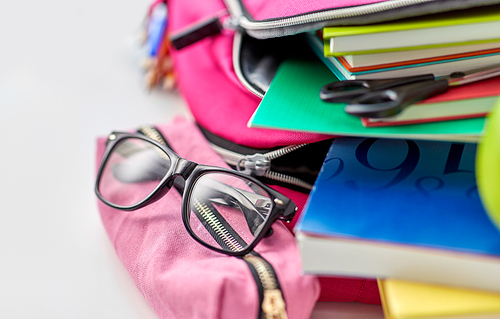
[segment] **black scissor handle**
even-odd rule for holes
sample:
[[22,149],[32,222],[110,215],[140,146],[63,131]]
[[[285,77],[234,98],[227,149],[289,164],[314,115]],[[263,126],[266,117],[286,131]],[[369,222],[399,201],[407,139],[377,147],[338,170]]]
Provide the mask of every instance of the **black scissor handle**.
[[345,111],[350,114],[361,117],[376,118],[382,118],[396,115],[408,106],[422,100],[448,91],[448,81],[445,79],[436,80],[421,82],[386,90],[377,91],[368,93],[356,99],[350,104],[345,107]]
[[326,102],[345,103],[349,103],[359,97],[372,91],[389,89],[394,87],[407,85],[413,83],[434,80],[434,76],[430,74],[429,74],[415,76],[405,77],[386,79],[370,80],[348,80],[333,82],[323,86],[320,92],[320,98]]

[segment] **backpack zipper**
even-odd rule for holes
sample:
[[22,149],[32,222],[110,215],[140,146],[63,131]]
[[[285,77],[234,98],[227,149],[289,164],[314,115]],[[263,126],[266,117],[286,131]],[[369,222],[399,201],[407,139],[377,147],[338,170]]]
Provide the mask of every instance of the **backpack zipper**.
[[[458,10],[483,5],[490,5],[499,4],[498,0],[390,0],[381,2],[335,8],[329,8],[296,15],[260,20],[254,20],[248,13],[241,0],[223,0],[230,15],[222,22],[211,21],[211,27],[205,27],[207,22],[203,21],[180,32],[185,40],[192,37],[193,41],[188,40],[185,45],[189,45],[207,36],[214,35],[222,32],[222,29],[243,29],[254,38],[263,39],[277,37],[318,30],[326,26],[357,24],[379,23],[389,20],[399,19],[454,10]],[[212,19],[221,20],[222,16],[218,12]],[[420,6],[415,8],[406,9],[413,6]],[[177,34],[172,36],[176,38]],[[179,49],[183,46],[175,48]]]
[[272,19],[261,21],[250,20],[244,13],[243,6],[240,1],[230,0],[224,0],[224,1],[233,20],[231,24],[240,26],[250,35],[257,38],[266,38],[278,36],[276,29],[289,28],[286,30],[280,30],[279,36],[289,35],[321,28],[326,26],[326,22],[331,22],[331,20],[350,18],[397,9],[425,3],[435,2],[438,0],[395,0],[342,8],[334,8],[293,16]]
[[[405,18],[415,15],[416,11],[420,15],[429,13],[435,13],[452,10],[466,9],[474,6],[498,4],[498,1],[488,0],[447,1],[447,4],[443,5],[441,0],[391,0],[382,2],[338,8],[325,9],[307,13],[290,16],[266,19],[267,20],[255,20],[248,14],[241,0],[224,0],[232,20],[231,25],[237,25],[242,28],[251,36],[260,39],[291,35],[304,32],[318,30],[326,26],[353,24],[379,23],[387,20],[387,15],[383,16],[368,16],[387,12],[391,20]],[[426,7],[411,8],[411,15],[407,9],[407,7],[430,4],[430,6]],[[364,20],[358,20],[360,16]]]
[[283,147],[263,154],[257,153],[250,155],[244,155],[221,147],[212,143],[210,145],[215,152],[228,164],[236,167],[237,170],[250,175],[261,176],[277,182],[297,186],[309,190],[314,186],[296,177],[276,172],[271,170],[271,160],[281,157],[308,145],[307,143]]
[[[254,251],[242,257],[250,269],[256,283],[259,294],[259,318],[268,319],[288,319],[285,310],[286,306],[278,279],[272,265]],[[200,217],[204,219],[215,231],[216,241],[221,243],[228,248],[233,250],[242,249],[242,239],[230,227],[228,228],[222,223],[209,205],[200,202],[196,202],[195,207]],[[137,131],[162,144],[170,146],[163,136],[155,127],[148,125],[144,125]],[[280,154],[279,149],[274,152],[268,152],[273,156]]]
[[[241,0],[224,0],[227,10],[215,14],[209,18],[194,24],[185,30],[169,35],[174,46],[178,50],[208,36],[219,34],[225,29],[235,30],[235,36],[233,44],[233,58],[234,70],[239,80],[245,88],[258,97],[263,98],[265,92],[261,92],[250,84],[241,71],[239,58],[242,34],[242,31],[257,39],[264,39],[290,35],[318,30],[326,26],[332,26],[336,24],[362,24],[382,22],[389,18],[375,16],[371,20],[370,15],[384,14],[389,16],[391,20],[416,16],[415,12],[419,11],[419,15],[430,13],[437,13],[452,10],[457,10],[482,5],[491,5],[500,3],[498,0],[447,0],[445,5],[440,4],[444,0],[393,0],[349,7],[326,9],[298,15],[257,21],[245,15],[247,11],[244,7]],[[407,9],[412,6],[430,4],[430,8],[422,7]],[[364,20],[359,21],[360,17]]]
[[328,24],[332,26],[332,20],[344,19],[343,22],[347,23],[346,19],[398,9],[420,4],[435,2],[439,0],[392,0],[376,3],[347,7],[327,9],[293,16],[257,21],[246,16],[244,12],[247,12],[240,0],[224,0],[229,15],[219,12],[208,18],[193,24],[186,28],[171,35],[171,41],[175,48],[179,50],[186,46],[190,45],[206,37],[221,33],[223,29],[227,29],[236,30],[240,28],[244,29],[249,35],[259,39],[271,38],[281,36],[291,35],[320,29]]
[[[221,147],[209,142],[210,147],[229,165],[235,166],[237,170],[249,175],[262,176],[271,180],[286,184],[298,186],[308,190],[312,189],[313,185],[295,177],[270,170],[271,164],[271,160],[281,157],[308,145],[308,143],[286,146],[263,154],[257,153],[250,155],[244,155]],[[138,130],[142,133],[152,139],[164,144],[166,144],[165,140],[161,135],[158,130],[148,125],[144,125]]]

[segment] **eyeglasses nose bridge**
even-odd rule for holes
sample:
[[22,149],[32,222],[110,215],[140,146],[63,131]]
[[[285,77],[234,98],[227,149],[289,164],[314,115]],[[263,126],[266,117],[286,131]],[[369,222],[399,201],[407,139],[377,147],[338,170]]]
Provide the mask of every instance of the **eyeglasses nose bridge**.
[[175,176],[180,176],[185,180],[188,178],[198,164],[182,158],[179,158],[179,159],[173,172],[174,177]]

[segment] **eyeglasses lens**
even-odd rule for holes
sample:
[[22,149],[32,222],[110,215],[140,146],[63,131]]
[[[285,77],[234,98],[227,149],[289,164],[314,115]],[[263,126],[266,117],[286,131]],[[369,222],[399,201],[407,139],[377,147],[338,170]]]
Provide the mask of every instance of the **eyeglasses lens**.
[[171,160],[165,152],[154,144],[139,138],[126,138],[117,142],[106,161],[98,185],[99,190],[101,194],[105,199],[114,204],[124,206],[128,206],[136,204],[149,195],[159,184],[168,172],[171,165]]
[[241,251],[251,244],[261,231],[270,215],[273,207],[270,196],[263,188],[249,180],[235,175],[223,173],[206,173],[197,179],[190,194],[189,201],[190,212],[189,217],[189,223],[196,236],[203,241],[214,247],[234,252]]

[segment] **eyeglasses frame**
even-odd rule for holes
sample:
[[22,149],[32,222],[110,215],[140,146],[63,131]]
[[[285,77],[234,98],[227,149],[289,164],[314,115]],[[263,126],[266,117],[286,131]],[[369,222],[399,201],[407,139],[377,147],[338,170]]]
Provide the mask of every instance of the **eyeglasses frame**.
[[[252,251],[262,238],[264,238],[276,220],[290,221],[293,217],[297,209],[294,203],[287,197],[253,177],[244,173],[226,168],[199,164],[188,160],[181,157],[167,146],[142,134],[116,131],[110,134],[106,143],[106,149],[101,160],[97,175],[94,189],[97,196],[103,203],[113,208],[126,211],[132,211],[150,204],[158,200],[168,193],[174,184],[174,180],[180,176],[184,181],[184,186],[182,194],[181,213],[184,226],[190,235],[200,244],[212,250],[232,256],[244,256]],[[272,207],[263,227],[250,244],[240,251],[230,251],[218,248],[210,245],[198,237],[192,229],[189,223],[190,217],[189,205],[193,188],[197,180],[204,175],[209,173],[223,173],[235,176],[251,182],[257,185],[266,191],[271,199]],[[169,157],[171,164],[168,171],[155,188],[145,197],[140,201],[132,205],[118,205],[111,202],[104,198],[99,189],[99,184],[105,166],[111,154],[120,141],[127,138],[141,139],[154,145],[162,150]]]

